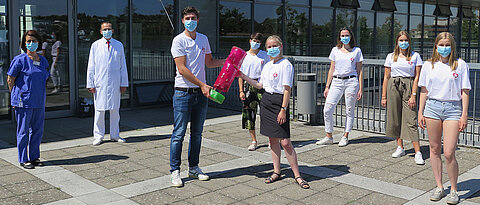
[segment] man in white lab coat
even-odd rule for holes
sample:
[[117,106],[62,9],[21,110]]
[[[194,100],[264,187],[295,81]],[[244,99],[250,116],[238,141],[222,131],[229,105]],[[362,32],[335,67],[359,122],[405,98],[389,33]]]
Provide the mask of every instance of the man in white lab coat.
[[125,92],[128,86],[128,77],[126,64],[123,44],[112,38],[113,31],[111,22],[102,22],[100,33],[104,36],[92,44],[90,51],[87,72],[87,85],[88,91],[94,95],[94,104],[95,108],[94,121],[94,128],[93,132],[94,138],[93,145],[97,145],[101,144],[105,133],[105,111],[109,110],[110,116],[110,139],[114,141],[125,142],[125,140],[119,136],[119,125],[120,117],[119,113],[121,93]]

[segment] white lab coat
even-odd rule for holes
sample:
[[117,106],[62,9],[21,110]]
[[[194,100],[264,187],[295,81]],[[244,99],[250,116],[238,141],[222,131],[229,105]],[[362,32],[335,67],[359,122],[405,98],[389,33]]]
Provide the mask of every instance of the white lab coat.
[[123,44],[120,42],[112,38],[110,40],[110,49],[108,49],[107,41],[105,38],[101,38],[93,43],[90,50],[87,72],[87,88],[95,88],[94,99],[95,110],[111,110],[120,108],[120,98],[121,96],[120,87],[128,87],[128,77],[126,64]]

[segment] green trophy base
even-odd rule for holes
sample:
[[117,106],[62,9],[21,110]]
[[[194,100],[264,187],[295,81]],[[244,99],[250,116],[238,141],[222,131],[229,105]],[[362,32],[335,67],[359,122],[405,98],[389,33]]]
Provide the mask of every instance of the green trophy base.
[[210,99],[215,102],[219,104],[222,104],[225,99],[225,96],[224,96],[220,93],[212,89],[210,89]]

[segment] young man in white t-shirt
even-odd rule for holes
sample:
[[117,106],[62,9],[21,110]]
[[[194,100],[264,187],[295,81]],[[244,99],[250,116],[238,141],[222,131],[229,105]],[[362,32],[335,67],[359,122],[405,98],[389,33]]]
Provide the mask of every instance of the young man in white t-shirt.
[[175,80],[175,93],[173,97],[174,119],[174,129],[171,136],[170,151],[171,180],[172,186],[179,187],[184,185],[180,177],[180,170],[182,146],[188,122],[191,121],[191,127],[190,142],[188,156],[189,170],[188,175],[202,180],[209,180],[208,176],[204,174],[198,166],[203,126],[206,117],[209,93],[212,87],[206,84],[205,71],[205,65],[210,68],[220,67],[224,64],[225,60],[212,59],[212,56],[208,39],[205,35],[196,32],[197,24],[199,20],[199,11],[193,7],[186,7],[182,13],[182,22],[185,26],[185,30],[174,38],[172,43],[171,52],[175,62],[177,70]]

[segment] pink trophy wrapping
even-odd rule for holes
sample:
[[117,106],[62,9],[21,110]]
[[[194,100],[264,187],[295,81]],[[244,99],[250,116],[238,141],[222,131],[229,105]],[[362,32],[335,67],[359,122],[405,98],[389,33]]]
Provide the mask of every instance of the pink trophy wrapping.
[[240,48],[233,46],[230,53],[226,60],[225,64],[224,64],[218,77],[213,87],[218,90],[224,92],[228,92],[229,89],[233,81],[237,75],[239,71],[244,59],[246,55],[246,52]]

